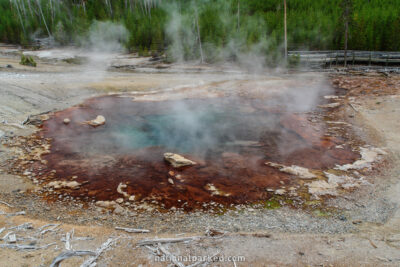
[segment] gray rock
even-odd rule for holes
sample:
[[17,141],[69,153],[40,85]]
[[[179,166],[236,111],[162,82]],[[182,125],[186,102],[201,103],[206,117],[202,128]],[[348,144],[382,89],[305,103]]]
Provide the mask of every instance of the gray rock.
[[164,159],[168,162],[175,168],[177,168],[187,166],[191,166],[196,164],[196,163],[190,160],[185,158],[182,156],[178,154],[170,153],[164,153]]

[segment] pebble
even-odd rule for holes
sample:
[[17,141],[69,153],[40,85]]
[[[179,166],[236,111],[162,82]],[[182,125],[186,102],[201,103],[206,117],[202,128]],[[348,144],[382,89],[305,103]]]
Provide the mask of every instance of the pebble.
[[71,122],[69,118],[65,118],[63,121],[63,123],[67,125],[68,124]]
[[115,209],[114,209],[113,213],[117,214],[121,214],[125,212],[125,209],[120,206],[121,205],[116,205]]

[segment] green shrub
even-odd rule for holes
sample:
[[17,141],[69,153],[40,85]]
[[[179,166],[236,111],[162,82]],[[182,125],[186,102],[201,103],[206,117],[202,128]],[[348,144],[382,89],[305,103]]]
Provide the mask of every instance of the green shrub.
[[22,65],[34,67],[38,66],[37,65],[37,64],[34,59],[30,56],[26,56],[23,54],[21,54],[21,58],[20,63]]

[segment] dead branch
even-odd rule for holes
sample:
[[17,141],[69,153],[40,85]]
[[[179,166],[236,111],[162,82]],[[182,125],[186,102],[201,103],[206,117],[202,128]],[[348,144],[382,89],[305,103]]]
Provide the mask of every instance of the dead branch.
[[72,250],[72,246],[70,242],[73,238],[74,233],[74,229],[71,230],[71,231],[66,234],[65,245],[66,250]]
[[[53,231],[61,225],[62,224],[47,224],[43,226],[38,229],[38,235],[43,235],[48,232],[52,232]],[[46,228],[49,227],[51,227],[47,229],[43,229]]]
[[96,238],[90,237],[74,237],[74,240],[84,241],[93,240]]
[[372,247],[373,246],[376,250],[377,246],[371,241],[373,240],[369,239],[368,240]]
[[48,224],[44,225],[39,228],[38,227],[38,232],[40,232],[45,228],[47,227],[57,225],[55,224]]
[[2,237],[1,240],[5,240],[9,237],[8,236],[14,233],[12,230],[11,232],[9,232]]
[[5,213],[4,211],[0,211],[0,215],[4,215],[8,217],[23,215],[27,214],[26,213],[25,211],[21,211],[14,213]]
[[153,254],[158,255],[157,251],[158,253],[158,249],[151,246],[146,245],[143,247],[145,247],[150,250]]
[[13,206],[3,201],[0,201],[0,204],[3,204],[11,208],[13,208]]
[[69,258],[78,256],[80,257],[89,255],[92,256],[96,255],[96,253],[92,251],[68,251],[62,253],[55,258],[51,264],[50,267],[59,267],[60,263],[64,260]]
[[139,229],[129,228],[119,227],[115,227],[116,230],[122,230],[129,233],[149,233],[150,231],[151,230],[143,229]]
[[354,111],[358,113],[358,111],[354,106],[352,103],[348,103],[348,104]]
[[173,263],[177,266],[180,267],[184,267],[186,266],[182,263],[176,260],[176,257],[172,254],[164,247],[160,244],[158,244],[158,247],[162,253],[164,253],[167,258],[171,259],[172,263]]
[[3,125],[15,127],[20,129],[24,129],[26,128],[22,125],[17,123],[9,123],[8,121],[4,120],[1,122]]
[[138,246],[155,245],[159,243],[161,244],[170,243],[186,242],[189,241],[199,240],[202,238],[199,236],[195,236],[193,237],[175,238],[169,238],[151,239],[146,239],[142,240],[137,243]]
[[56,245],[55,241],[54,243],[52,243],[39,247],[32,245],[28,245],[10,244],[0,244],[0,248],[6,248],[20,250],[34,250],[45,249],[53,245]]
[[80,267],[88,267],[93,266],[92,264],[96,262],[96,261],[100,256],[103,252],[113,245],[117,239],[109,238],[107,241],[102,244],[100,248],[97,249],[95,255],[84,262]]
[[210,236],[211,237],[224,235],[228,233],[228,232],[218,230],[214,229],[207,229],[205,233],[206,236]]
[[12,230],[22,230],[33,229],[33,227],[32,223],[25,223],[23,224],[9,228],[7,229]]

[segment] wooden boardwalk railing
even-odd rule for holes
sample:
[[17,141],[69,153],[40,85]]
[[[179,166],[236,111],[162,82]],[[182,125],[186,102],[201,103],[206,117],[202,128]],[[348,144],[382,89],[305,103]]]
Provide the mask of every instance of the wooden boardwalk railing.
[[[345,53],[342,49],[337,51],[288,51],[289,60],[299,60],[300,63],[307,65],[311,67],[322,68],[320,67],[327,68],[334,67],[339,65],[343,65],[345,61]],[[400,67],[400,52],[390,52],[368,51],[363,51],[347,50],[347,66],[362,65],[369,65],[392,66],[396,66]]]

